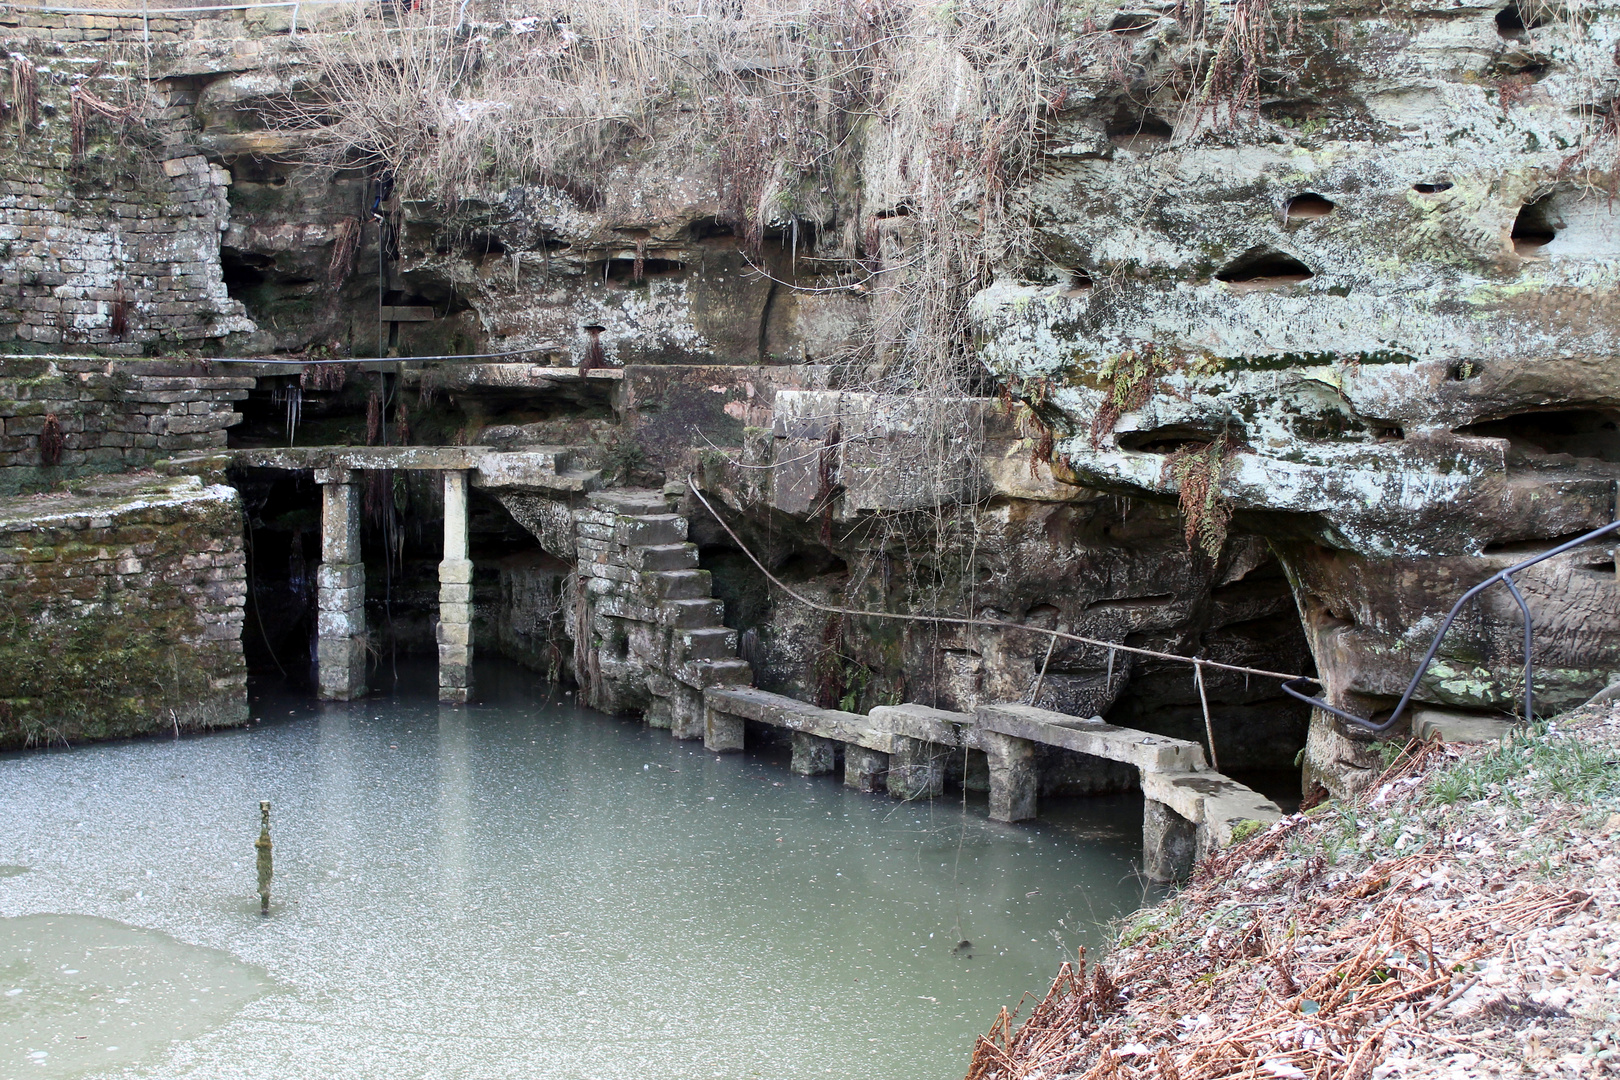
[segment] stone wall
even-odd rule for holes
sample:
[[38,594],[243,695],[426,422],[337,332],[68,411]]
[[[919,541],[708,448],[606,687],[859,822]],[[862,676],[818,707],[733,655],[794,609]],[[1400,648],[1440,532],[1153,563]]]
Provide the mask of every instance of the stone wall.
[[[28,358],[0,359],[0,495],[52,487],[71,477],[143,467],[174,454],[224,448],[227,428],[241,420],[233,404],[247,396],[255,380],[221,375],[167,375],[178,366],[103,361],[92,358],[48,360]],[[42,452],[53,440],[45,434],[53,427],[61,438],[55,456]]]
[[[229,217],[229,171],[209,163],[194,147],[196,87],[188,76],[149,79],[153,55],[131,47],[143,34],[142,20],[86,15],[32,15],[11,11],[0,42],[32,75],[38,103],[38,120],[13,106],[0,126],[0,347],[19,351],[67,348],[117,355],[140,355],[191,347],[255,328],[226,288],[220,261],[220,235]],[[75,153],[73,113],[84,113],[84,145]],[[109,116],[74,102],[75,95],[103,104],[117,115]]]
[[232,725],[246,721],[246,672],[240,640],[246,589],[239,500],[234,489],[190,477],[168,478],[140,474],[89,481],[74,495],[50,494],[0,499],[0,748]]

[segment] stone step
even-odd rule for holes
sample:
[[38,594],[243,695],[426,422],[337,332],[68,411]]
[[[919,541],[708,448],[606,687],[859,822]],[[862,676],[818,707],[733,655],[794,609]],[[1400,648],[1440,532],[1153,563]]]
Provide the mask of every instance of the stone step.
[[670,504],[661,491],[646,489],[617,488],[609,490],[593,492],[586,501],[592,508],[611,513],[628,516],[661,515],[668,514]]
[[627,549],[625,556],[626,565],[638,570],[655,571],[694,569],[698,566],[698,552],[695,543],[642,546]]
[[705,570],[687,569],[651,572],[642,574],[642,582],[658,600],[683,600],[706,599],[712,597],[711,573]]
[[751,665],[739,659],[710,659],[689,661],[677,666],[674,671],[676,679],[688,686],[700,691],[713,687],[751,685],[753,676]]
[[723,624],[724,605],[721,601],[712,599],[683,599],[660,602],[657,607],[657,620],[659,624],[679,630],[689,629],[718,628]]
[[664,513],[660,514],[645,514],[637,516],[621,515],[615,521],[615,540],[620,544],[627,547],[664,546],[683,543],[687,540],[688,521],[680,515]]
[[676,641],[677,660],[724,659],[735,657],[738,643],[737,631],[727,628],[719,628],[678,631]]

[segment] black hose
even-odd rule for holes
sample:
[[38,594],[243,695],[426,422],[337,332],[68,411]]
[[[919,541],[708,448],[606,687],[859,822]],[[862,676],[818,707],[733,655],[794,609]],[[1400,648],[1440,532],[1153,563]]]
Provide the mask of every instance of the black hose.
[[1308,695],[1296,687],[1309,683],[1322,684],[1319,679],[1302,677],[1282,682],[1282,689],[1291,696],[1369,732],[1380,733],[1392,728],[1402,715],[1464,604],[1500,580],[1505,584],[1520,608],[1524,622],[1525,722],[1533,719],[1533,674],[1531,652],[1533,630],[1530,609],[1510,576],[1524,569],[1602,536],[1620,529],[1620,519],[1499,571],[1467,591],[1451,609],[1429,647],[1394,711],[1386,722],[1378,724],[1330,705],[1320,698]]

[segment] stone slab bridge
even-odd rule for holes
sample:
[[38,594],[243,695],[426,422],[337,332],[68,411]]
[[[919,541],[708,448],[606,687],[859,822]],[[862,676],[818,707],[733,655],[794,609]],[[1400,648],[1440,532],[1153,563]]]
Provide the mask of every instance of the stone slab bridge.
[[471,658],[472,568],[467,546],[468,484],[488,490],[553,554],[574,563],[580,579],[569,623],[582,702],[611,713],[642,715],[648,723],[720,753],[742,750],[748,721],[791,733],[793,772],[810,775],[833,772],[841,754],[845,785],[909,800],[941,796],[952,755],[981,751],[988,765],[989,815],[1009,823],[1036,817],[1038,797],[1037,747],[1044,744],[1078,754],[1104,777],[1130,766],[1144,794],[1143,867],[1147,878],[1163,882],[1183,879],[1202,855],[1231,843],[1245,822],[1267,824],[1282,817],[1280,809],[1260,794],[1208,768],[1199,744],[1018,704],[984,705],[967,714],[912,704],[876,707],[865,715],[822,708],[752,687],[752,667],[737,656],[737,632],[723,625],[723,608],[688,536],[688,524],[661,491],[597,490],[598,473],[570,467],[572,448],[404,447],[245,448],[229,454],[235,465],[312,471],[323,492],[322,559],[317,575],[319,695],[343,701],[366,693],[365,581],[360,549],[360,474],[369,469],[425,469],[443,474],[445,512],[438,634],[440,700],[466,702]]

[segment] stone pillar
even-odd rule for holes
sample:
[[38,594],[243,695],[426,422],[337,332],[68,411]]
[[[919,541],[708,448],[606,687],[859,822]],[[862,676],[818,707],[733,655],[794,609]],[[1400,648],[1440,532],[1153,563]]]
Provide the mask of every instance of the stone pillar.
[[364,571],[360,547],[360,489],[355,472],[348,470],[315,470],[315,479],[322,487],[322,558],[317,573],[317,645],[318,697],[327,700],[351,700],[366,694],[367,635],[364,602]]
[[790,772],[801,775],[818,775],[834,772],[836,759],[835,744],[832,740],[800,732],[793,732]]
[[437,635],[439,658],[439,700],[446,702],[467,702],[472,654],[471,631],[471,600],[472,564],[467,554],[467,471],[444,471],[444,534],[443,557],[439,566],[440,608]]
[[989,816],[992,820],[1012,822],[1034,818],[1037,812],[1038,774],[1035,763],[1035,744],[1028,740],[988,731],[981,731],[989,767]]
[[1197,827],[1163,803],[1148,798],[1144,803],[1143,840],[1143,871],[1148,880],[1157,884],[1168,884],[1186,880],[1191,874],[1197,855]]
[[944,793],[945,766],[949,749],[938,744],[896,734],[893,738],[887,778],[887,788],[890,795],[905,800],[937,798]]
[[889,755],[852,744],[845,747],[844,786],[867,792],[879,791],[884,785],[889,767]]
[[743,718],[719,712],[706,706],[704,710],[705,719],[704,740],[705,750],[717,753],[741,752],[744,748],[745,738],[745,723]]

